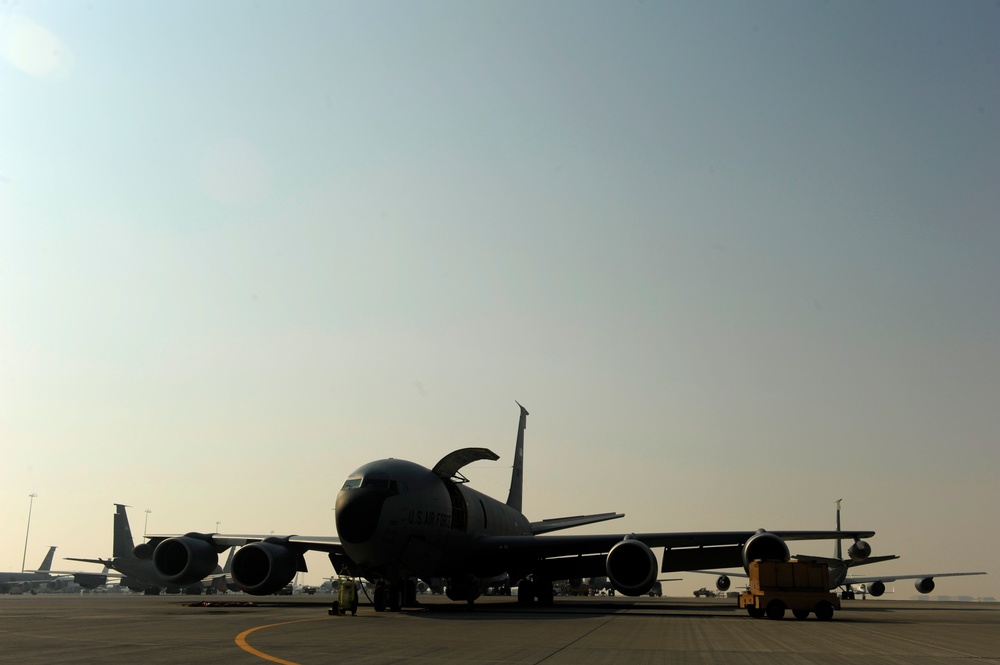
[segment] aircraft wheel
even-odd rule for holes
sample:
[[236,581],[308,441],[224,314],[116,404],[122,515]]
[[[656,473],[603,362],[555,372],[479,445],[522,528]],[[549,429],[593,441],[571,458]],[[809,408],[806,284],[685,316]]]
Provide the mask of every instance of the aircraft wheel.
[[377,584],[373,593],[373,606],[376,612],[383,612],[386,610],[387,602],[387,592],[384,584]]
[[543,606],[552,606],[554,601],[554,591],[551,582],[544,580],[538,584],[538,596],[539,604]]
[[799,620],[803,620],[809,617],[809,610],[799,609],[795,609],[792,613],[795,618]]
[[768,619],[779,620],[784,617],[786,606],[781,600],[773,600],[765,607],[765,613]]
[[418,607],[417,596],[417,586],[415,580],[409,579],[404,584],[404,592],[403,605],[407,607]]
[[519,606],[529,606],[533,604],[534,598],[534,583],[527,579],[523,579],[518,583],[517,600]]
[[395,612],[402,610],[402,589],[399,583],[389,584],[388,596],[389,610]]
[[822,621],[827,621],[833,619],[834,609],[832,604],[827,601],[821,601],[816,605],[815,612],[818,619]]

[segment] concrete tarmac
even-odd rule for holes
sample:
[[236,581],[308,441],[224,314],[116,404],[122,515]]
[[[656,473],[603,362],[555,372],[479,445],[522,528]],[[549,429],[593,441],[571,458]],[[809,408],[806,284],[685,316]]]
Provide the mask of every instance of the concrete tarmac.
[[[596,665],[646,663],[714,664],[855,663],[915,664],[1000,662],[1000,603],[847,601],[832,621],[752,619],[731,600],[676,598],[557,598],[554,607],[523,609],[507,598],[481,598],[472,610],[439,597],[421,596],[422,609],[379,613],[362,604],[357,616],[328,616],[332,596],[255,597],[239,595],[190,597],[174,596],[40,594],[0,597],[0,662],[20,665],[49,664],[136,663],[152,665],[183,663],[230,664],[274,663],[308,665],[347,663],[358,665],[396,663]],[[209,606],[190,606],[204,600]]]

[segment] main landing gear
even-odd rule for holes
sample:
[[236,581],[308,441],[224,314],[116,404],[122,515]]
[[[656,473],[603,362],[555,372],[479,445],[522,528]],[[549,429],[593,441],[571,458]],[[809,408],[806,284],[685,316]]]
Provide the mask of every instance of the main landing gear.
[[374,609],[378,612],[388,611],[399,611],[404,607],[414,607],[418,605],[416,598],[416,582],[412,580],[396,581],[390,582],[381,578],[375,585],[372,601]]

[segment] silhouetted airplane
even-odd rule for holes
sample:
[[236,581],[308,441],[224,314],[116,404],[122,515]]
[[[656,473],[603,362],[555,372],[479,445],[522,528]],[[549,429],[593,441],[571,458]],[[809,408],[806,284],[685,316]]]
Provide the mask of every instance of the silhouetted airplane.
[[0,593],[4,594],[33,592],[40,585],[46,584],[56,579],[51,573],[51,566],[56,546],[50,546],[42,562],[37,569],[33,571],[11,572],[0,572]]
[[[208,588],[223,591],[227,587],[224,573],[216,564],[204,575],[183,582],[167,579],[159,573],[151,561],[139,559],[134,553],[134,542],[124,504],[115,504],[116,512],[114,516],[113,555],[112,559],[67,557],[68,560],[99,564],[110,568],[120,574],[122,584],[132,590],[154,595],[164,590],[168,593],[179,593],[200,594]],[[207,582],[202,579],[210,576],[217,578]]]
[[339,537],[319,537],[202,534],[194,532],[181,536],[156,535],[134,549],[138,557],[152,562],[159,577],[176,585],[190,584],[210,574],[217,565],[219,553],[229,547],[242,545],[233,558],[232,577],[238,587],[251,594],[271,594],[284,587],[298,571],[306,571],[303,553],[308,550],[327,551],[335,569],[374,581],[374,609],[395,609],[416,604],[416,582],[445,578],[448,598],[473,602],[481,593],[483,579],[507,575],[517,582],[519,604],[552,603],[552,580],[607,576],[615,591],[635,597],[651,590],[657,578],[657,558],[652,548],[665,547],[661,572],[745,565],[755,559],[788,559],[787,540],[854,538],[853,555],[864,558],[871,548],[863,539],[874,535],[874,531],[748,531],[574,535],[541,535],[562,529],[623,517],[615,512],[530,522],[522,512],[523,450],[527,411],[521,405],[511,482],[506,503],[472,490],[459,470],[474,461],[500,459],[492,450],[468,447],[446,455],[431,469],[398,458],[369,462],[348,476],[337,496],[334,515]]

